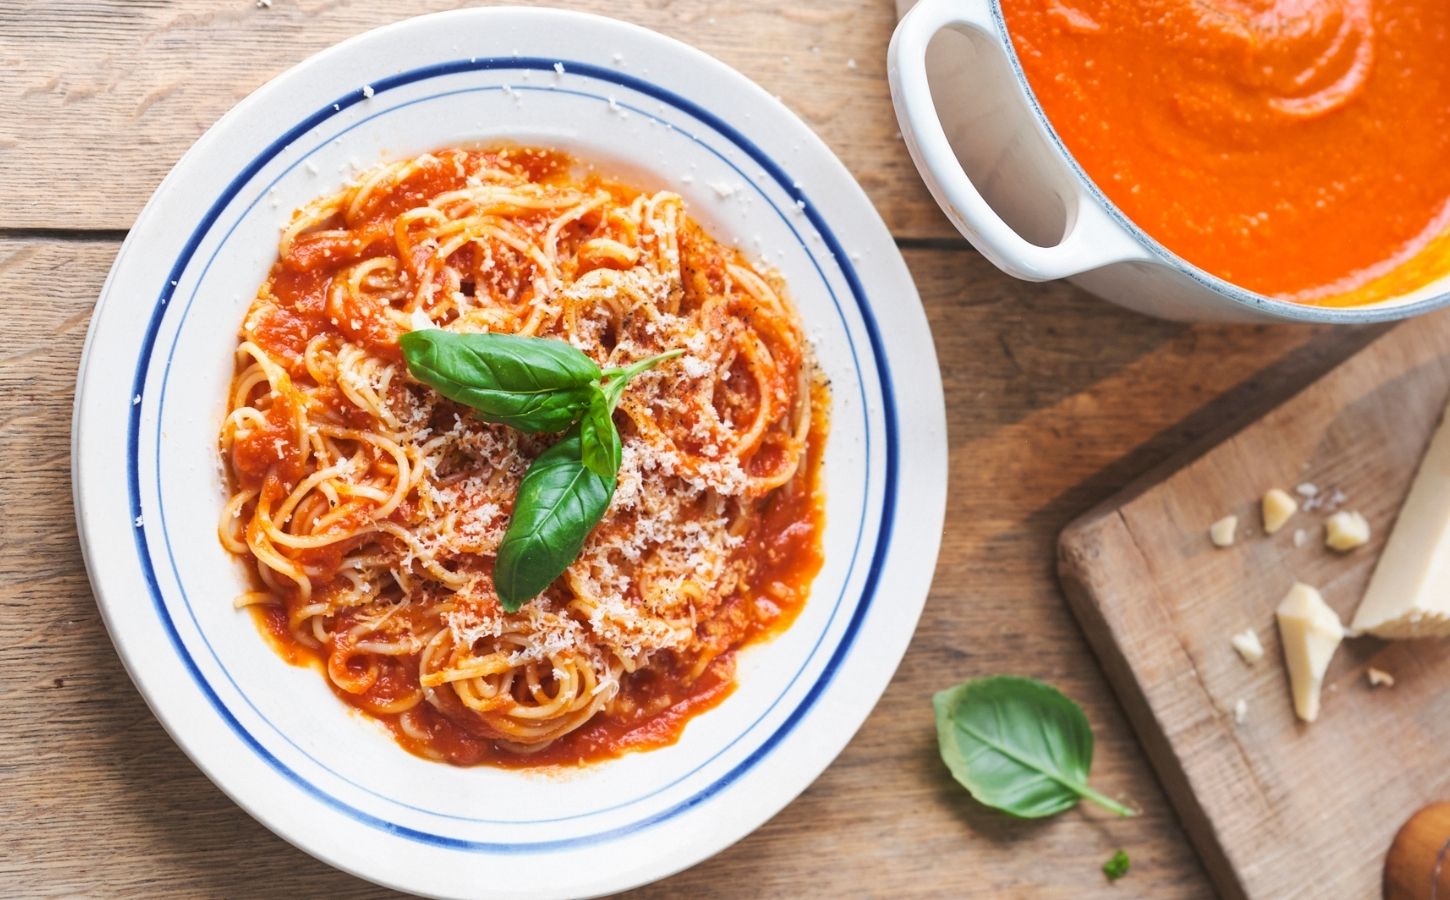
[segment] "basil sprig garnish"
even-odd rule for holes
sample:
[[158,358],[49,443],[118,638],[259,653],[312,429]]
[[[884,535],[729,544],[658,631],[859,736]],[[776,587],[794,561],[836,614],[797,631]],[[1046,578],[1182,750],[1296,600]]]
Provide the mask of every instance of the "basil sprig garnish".
[[531,433],[568,431],[564,437],[533,461],[521,482],[510,522],[496,554],[494,585],[505,611],[514,612],[549,586],[576,559],[589,534],[607,510],[615,488],[622,455],[622,442],[612,414],[631,378],[684,351],[675,350],[614,369],[602,370],[583,352],[561,340],[501,334],[458,334],[436,328],[405,332],[399,342],[411,375],[450,399],[474,408],[480,418]]
[[549,586],[577,557],[591,530],[607,510],[616,486],[618,456],[609,474],[600,475],[582,463],[579,428],[571,428],[564,438],[540,455],[530,466],[520,484],[511,520],[497,553],[494,575],[495,587],[504,608],[511,613]]
[[604,391],[596,391],[592,397],[579,424],[580,448],[580,460],[585,467],[602,478],[614,479],[617,475],[622,453],[621,439],[613,422],[613,405]]
[[602,373],[593,360],[566,342],[504,334],[460,334],[434,328],[403,333],[399,343],[412,376],[438,390],[447,398],[475,409],[482,419],[532,433],[562,431],[575,422],[597,392]]

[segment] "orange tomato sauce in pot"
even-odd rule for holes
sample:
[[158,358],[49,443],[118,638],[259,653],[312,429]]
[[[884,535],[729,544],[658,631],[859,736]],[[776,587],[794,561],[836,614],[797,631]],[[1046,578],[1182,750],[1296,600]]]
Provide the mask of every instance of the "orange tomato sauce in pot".
[[1372,303],[1413,289],[1450,273],[1450,2],[1444,0],[1002,0],[1005,23],[1032,90],[1062,141],[1094,182],[1134,223],[1183,259],[1243,288],[1295,302],[1341,306]]

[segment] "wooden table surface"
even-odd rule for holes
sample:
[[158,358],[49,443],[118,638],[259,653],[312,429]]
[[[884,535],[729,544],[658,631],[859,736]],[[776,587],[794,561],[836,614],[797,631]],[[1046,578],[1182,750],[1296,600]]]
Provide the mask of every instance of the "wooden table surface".
[[[1023,284],[998,272],[958,238],[921,185],[898,134],[885,79],[885,52],[895,17],[891,0],[570,0],[568,5],[639,22],[713,53],[781,97],[843,158],[889,224],[917,281],[934,332],[947,393],[952,458],[948,513],[934,586],[913,644],[880,705],[849,747],[811,788],[758,832],[704,864],[639,892],[639,896],[844,896],[1201,897],[1211,891],[1052,574],[1055,538],[1062,525],[1157,463],[1324,371],[1368,338],[1365,332],[1294,327],[1204,327],[1158,322],[1124,313],[1063,283]],[[414,14],[469,4],[444,0],[275,0],[268,9],[248,0],[9,0],[0,16],[0,474],[0,824],[0,891],[18,895],[375,897],[387,893],[315,861],[274,836],[222,795],[168,739],[125,674],[102,626],[82,565],[72,514],[68,448],[73,383],[90,311],[127,227],[161,178],[196,137],[235,102],[284,68],[353,34]],[[966,677],[1005,671],[1050,680],[1083,704],[1099,738],[1094,785],[1143,809],[1141,817],[1120,821],[1083,807],[1047,821],[1019,821],[982,809],[954,784],[937,757],[929,695]],[[1119,847],[1132,856],[1132,874],[1110,888],[1098,868]]]

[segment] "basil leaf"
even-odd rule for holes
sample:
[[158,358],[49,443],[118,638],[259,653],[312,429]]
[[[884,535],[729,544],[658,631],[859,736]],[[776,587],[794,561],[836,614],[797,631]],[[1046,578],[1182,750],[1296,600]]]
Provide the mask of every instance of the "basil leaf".
[[621,441],[611,413],[631,378],[684,352],[677,349],[604,372],[588,357],[565,341],[503,334],[461,334],[425,327],[402,335],[400,345],[411,375],[450,399],[474,408],[480,418],[532,433],[569,430],[565,437],[534,461],[521,482],[511,521],[496,555],[494,583],[504,609],[512,613],[558,578],[575,558],[612,499],[622,455]]
[[497,552],[494,576],[495,587],[505,611],[514,612],[558,578],[578,555],[589,534],[607,510],[615,488],[615,471],[603,477],[582,464],[580,430],[576,428],[534,460],[523,478],[516,497],[512,518]]
[[452,400],[473,407],[484,421],[504,424],[525,432],[556,432],[566,430],[588,406],[601,376],[601,371],[589,357],[565,341],[504,334],[459,334],[440,329],[408,331],[399,338],[403,356],[413,376]]
[[612,479],[616,477],[621,463],[622,453],[621,439],[612,417],[612,407],[604,391],[596,390],[580,422],[581,460],[584,466],[601,477]]
[[1130,859],[1126,851],[1120,849],[1102,865],[1102,869],[1105,875],[1110,882],[1116,881],[1127,874],[1131,866]]
[[933,696],[941,755],[954,777],[978,802],[1019,817],[1038,818],[1063,812],[1085,797],[1122,816],[1134,815],[1132,810],[1090,789],[1087,782],[1093,754],[1094,738],[1083,710],[1058,690],[1039,681],[1013,676],[995,676],[970,680]]

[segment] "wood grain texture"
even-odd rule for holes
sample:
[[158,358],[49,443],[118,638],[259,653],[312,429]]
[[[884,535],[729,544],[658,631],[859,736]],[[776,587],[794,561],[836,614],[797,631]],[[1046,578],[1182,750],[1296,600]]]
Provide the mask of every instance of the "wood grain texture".
[[[0,19],[0,166],[0,227],[126,229],[157,183],[200,134],[241,98],[290,66],[355,34],[417,14],[482,4],[469,0],[411,0],[384,3],[343,0],[277,0],[263,9],[250,0],[86,0],[9,0]],[[956,237],[918,179],[898,131],[885,76],[885,52],[896,16],[890,0],[779,3],[772,0],[575,0],[556,3],[552,5],[615,16],[686,41],[730,64],[775,94],[804,119],[850,167],[896,235],[916,237]],[[56,178],[36,178],[36,171],[56,172]],[[538,0],[512,0],[538,6]]]
[[[810,789],[758,832],[710,861],[638,893],[640,897],[707,896],[1205,897],[1210,893],[1200,868],[1059,593],[1052,570],[1054,536],[1074,515],[1199,436],[1241,416],[1246,398],[1279,395],[1324,369],[1366,338],[1352,331],[1182,326],[1123,314],[1063,284],[1022,285],[966,250],[907,252],[934,330],[947,388],[951,446],[951,497],[937,578],[914,643],[879,707],[841,757]],[[73,382],[91,303],[118,248],[111,242],[0,239],[0,348],[0,707],[0,820],[9,826],[0,871],[7,891],[23,896],[372,897],[386,894],[303,855],[270,834],[214,788],[167,737],[125,675],[100,622],[79,555],[70,504],[68,434]],[[936,755],[929,694],[962,678],[1009,671],[1049,679],[1083,704],[1099,738],[1094,785],[1143,809],[1137,819],[1117,820],[1085,807],[1048,821],[1020,822],[982,809],[955,785]],[[1097,867],[1120,846],[1132,854],[1133,872],[1110,888]]]
[[[755,834],[706,863],[639,892],[637,896],[1204,897],[1211,890],[1060,593],[1052,569],[1055,534],[1076,515],[1179,450],[1309,380],[1369,338],[1356,331],[1181,326],[1131,317],[1062,284],[1028,285],[1002,275],[958,241],[918,180],[897,134],[884,77],[884,54],[895,17],[890,0],[816,0],[784,5],[761,0],[570,0],[568,6],[620,16],[693,43],[778,93],[841,155],[903,243],[933,326],[948,394],[952,489],[937,578],[914,643],[879,707],[840,758],[807,792]],[[0,299],[7,315],[0,317],[0,821],[8,825],[0,870],[6,892],[21,896],[378,897],[387,893],[315,862],[267,832],[213,787],[168,738],[131,684],[105,635],[82,566],[71,512],[68,451],[71,395],[90,308],[116,252],[112,231],[127,228],[156,184],[191,142],[235,101],[289,65],[350,35],[409,15],[470,4],[459,0],[278,0],[267,10],[248,0],[10,0],[0,19]],[[1144,810],[1136,820],[1116,820],[1084,808],[1044,822],[1014,821],[974,805],[936,757],[929,696],[958,679],[1009,671],[1051,680],[1083,704],[1099,738],[1094,784]],[[1133,873],[1110,888],[1098,868],[1120,846],[1133,855]]]
[[[1277,409],[1159,481],[1153,476],[1070,525],[1061,540],[1062,577],[1072,603],[1217,885],[1225,895],[1259,897],[1377,896],[1386,851],[1398,828],[1422,805],[1450,794],[1450,697],[1442,689],[1450,673],[1450,641],[1351,640],[1342,647],[1327,675],[1323,713],[1311,727],[1294,718],[1273,610],[1296,579],[1317,586],[1346,623],[1350,620],[1450,391],[1450,318],[1443,314],[1401,325]],[[1347,497],[1343,508],[1360,510],[1375,528],[1371,543],[1346,555],[1323,547],[1323,510],[1302,509],[1279,533],[1264,536],[1256,504],[1271,486],[1292,489],[1303,482]],[[1246,627],[1257,631],[1268,654],[1258,665],[1243,664],[1228,639]],[[1230,548],[1214,548],[1207,537],[1208,524],[1229,513],[1240,516],[1240,540]],[[1370,665],[1389,672],[1398,679],[1393,689],[1372,689],[1364,674]],[[1248,705],[1247,721],[1236,725],[1233,706],[1242,698]]]

